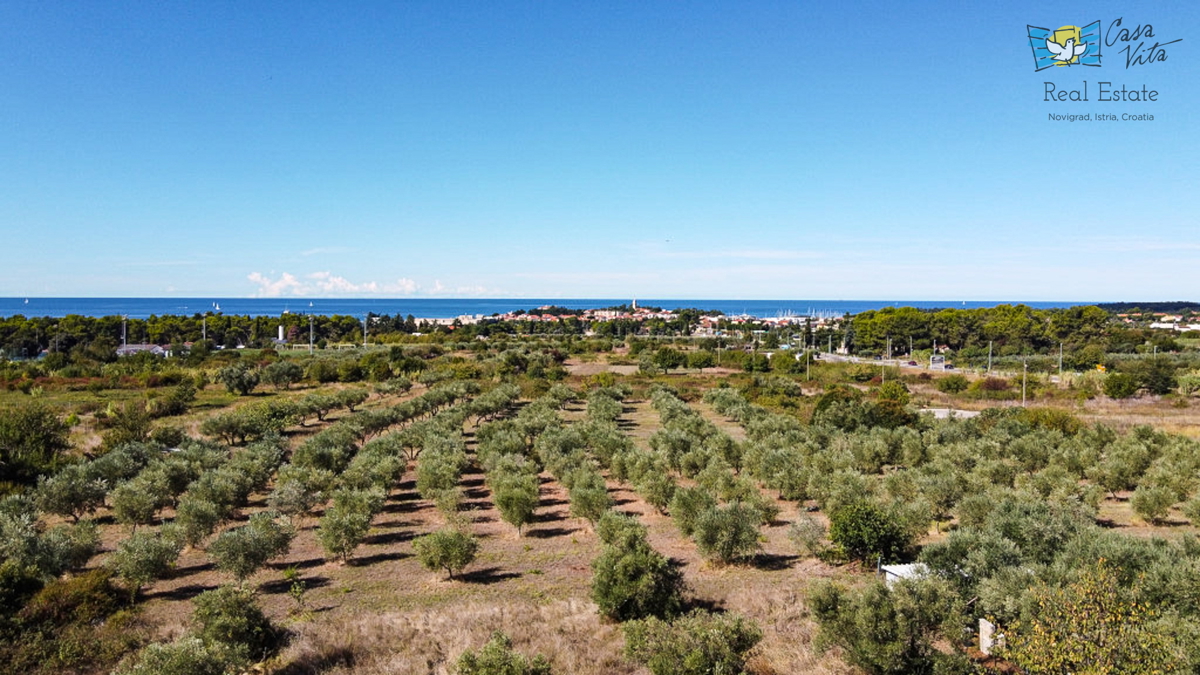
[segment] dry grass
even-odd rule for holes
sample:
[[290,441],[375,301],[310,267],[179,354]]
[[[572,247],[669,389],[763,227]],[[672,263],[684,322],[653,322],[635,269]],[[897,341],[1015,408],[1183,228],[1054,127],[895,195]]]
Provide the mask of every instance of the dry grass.
[[583,675],[638,672],[621,657],[622,641],[619,626],[602,623],[592,603],[573,597],[540,605],[524,598],[500,603],[466,600],[446,607],[399,612],[367,613],[337,623],[324,622],[307,624],[297,629],[296,637],[280,658],[279,675],[305,675],[323,673],[334,675],[379,675],[401,673],[441,675],[453,672],[453,665],[463,650],[480,648],[494,631],[502,631],[512,638],[515,649],[528,655],[543,654],[553,663],[555,672]]
[[1140,425],[1150,425],[1161,431],[1180,434],[1195,438],[1200,436],[1200,407],[1191,406],[1187,401],[1150,396],[1140,398],[1123,400],[1114,400],[1102,397],[1086,401],[1076,413],[1079,418],[1090,423],[1101,422],[1119,431],[1123,432]]

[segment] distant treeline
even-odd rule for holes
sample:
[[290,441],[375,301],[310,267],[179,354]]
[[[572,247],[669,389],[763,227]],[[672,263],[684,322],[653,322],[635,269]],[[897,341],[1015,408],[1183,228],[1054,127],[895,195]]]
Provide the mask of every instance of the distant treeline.
[[1169,301],[1167,302],[1125,302],[1101,303],[1096,306],[1111,313],[1154,312],[1174,313],[1189,312],[1200,312],[1200,303],[1188,301]]
[[[356,316],[314,316],[289,314],[278,317],[261,317],[197,314],[190,316],[169,315],[153,316],[146,319],[124,319],[120,316],[92,317],[70,315],[60,318],[45,317],[29,318],[18,315],[0,320],[0,351],[12,358],[33,357],[42,351],[70,353],[85,349],[95,358],[111,357],[122,342],[133,344],[180,345],[205,340],[218,347],[270,346],[283,326],[285,341],[308,343],[311,317],[313,342],[361,342],[363,338],[363,321]],[[413,317],[373,317],[370,331],[417,332],[420,327]]]
[[[995,356],[1046,354],[1062,349],[1094,364],[1106,353],[1135,353],[1152,344],[1161,352],[1179,349],[1170,333],[1143,329],[1117,320],[1113,314],[1098,306],[1081,306],[1062,309],[1036,309],[1023,305],[1000,305],[992,308],[925,310],[908,307],[864,311],[839,327],[818,329],[793,327],[791,333],[806,332],[806,339],[822,345],[845,344],[855,354],[885,354],[890,340],[892,355],[934,348],[951,350],[961,357],[987,356],[990,344]],[[273,347],[282,326],[284,343],[298,344],[363,343],[364,323],[362,316],[286,314],[278,317],[193,314],[152,316],[146,319],[80,316],[27,318],[19,315],[0,319],[0,358],[32,358],[44,351],[109,361],[122,343],[179,346],[204,340],[212,347]],[[674,336],[691,334],[702,316],[714,314],[700,309],[677,309],[674,319],[621,319],[588,322],[570,310],[555,307],[540,311],[558,318],[549,322],[536,317],[448,325],[419,321],[412,316],[367,315],[367,340],[372,343],[396,343],[415,333],[452,333],[459,339],[526,334],[581,336],[589,331],[601,337],[620,339],[632,335]],[[751,326],[720,322],[731,335],[749,336]],[[770,336],[784,341],[788,328],[772,331]],[[1157,303],[1163,306],[1181,307],[1189,303]]]
[[[341,315],[330,316],[289,314],[278,316],[190,315],[154,315],[145,319],[124,319],[120,316],[94,317],[71,315],[62,318],[13,316],[0,319],[0,358],[33,358],[43,351],[69,353],[87,351],[90,358],[111,359],[120,344],[182,345],[206,340],[214,347],[270,347],[279,337],[279,327],[283,327],[283,340],[288,343],[307,344],[310,338],[320,347],[330,343],[362,343],[364,339],[364,317]],[[467,339],[482,336],[520,334],[581,335],[590,330],[604,337],[615,337],[641,333],[656,335],[688,334],[701,315],[714,315],[711,311],[692,309],[676,310],[674,319],[623,319],[586,323],[575,310],[554,307],[531,314],[554,314],[558,321],[520,319],[463,325],[455,322],[449,325],[418,320],[412,316],[369,314],[367,318],[367,340],[373,343],[393,343],[415,333],[453,332]]]
[[1068,354],[1083,354],[1083,363],[1096,363],[1107,353],[1133,353],[1149,344],[1158,346],[1160,351],[1172,351],[1178,348],[1170,334],[1138,328],[1115,320],[1113,315],[1098,306],[1080,306],[1062,309],[1035,309],[1025,305],[1001,305],[989,308],[965,309],[945,309],[933,312],[906,307],[865,311],[851,318],[848,342],[855,353],[883,354],[890,338],[892,355],[908,352],[910,341],[913,350],[948,349],[963,357],[987,356],[990,346],[994,355],[1001,356],[1057,353],[1061,347]]

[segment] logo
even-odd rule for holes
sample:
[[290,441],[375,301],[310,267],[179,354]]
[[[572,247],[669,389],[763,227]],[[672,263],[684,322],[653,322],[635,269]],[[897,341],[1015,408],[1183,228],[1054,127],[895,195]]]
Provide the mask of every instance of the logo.
[[1067,25],[1054,30],[1028,25],[1027,32],[1035,63],[1035,71],[1040,71],[1048,68],[1079,65],[1097,67],[1101,66],[1101,24],[1098,20],[1082,27]]

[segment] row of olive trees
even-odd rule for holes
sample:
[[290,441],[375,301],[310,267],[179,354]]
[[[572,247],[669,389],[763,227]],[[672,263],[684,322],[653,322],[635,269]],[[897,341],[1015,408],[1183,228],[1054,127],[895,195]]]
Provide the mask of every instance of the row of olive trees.
[[[793,532],[809,552],[870,561],[916,557],[928,567],[929,578],[888,588],[879,583],[857,591],[833,586],[816,589],[809,600],[821,628],[821,643],[841,646],[850,661],[871,674],[963,669],[960,637],[974,616],[988,616],[1006,630],[1010,647],[1006,655],[1030,673],[1081,671],[1102,653],[1108,672],[1190,671],[1200,659],[1200,643],[1194,639],[1200,607],[1186,598],[1184,578],[1197,563],[1200,549],[1188,543],[1133,537],[1097,526],[1096,507],[1105,495],[1130,494],[1133,510],[1149,522],[1166,518],[1177,503],[1190,519],[1195,514],[1199,449],[1193,440],[1140,427],[1121,434],[1102,426],[1087,427],[1062,412],[1043,409],[990,410],[971,420],[920,423],[916,428],[835,428],[816,421],[813,426],[751,406],[734,390],[718,389],[707,396],[717,410],[747,428],[747,471],[793,499],[810,499],[829,514],[830,530],[811,531],[815,521],[806,520]],[[914,542],[930,523],[953,518],[957,526],[943,542],[915,551]]]
[[[452,581],[455,572],[464,569],[474,560],[478,552],[479,542],[468,530],[468,521],[458,512],[464,495],[459,486],[463,472],[470,463],[462,431],[464,419],[474,417],[477,426],[493,421],[511,412],[520,395],[519,387],[509,384],[502,384],[474,399],[464,407],[461,416],[448,416],[444,423],[425,429],[417,469],[417,489],[422,498],[433,501],[448,523],[447,527],[414,540],[414,550],[421,563],[430,571],[445,570]],[[510,660],[507,666],[520,665]],[[410,446],[419,445],[410,441]]]
[[[462,431],[464,420],[473,415],[479,418],[497,414],[514,403],[519,392],[510,387],[501,387],[477,399],[444,409],[401,430],[368,442],[353,457],[340,474],[332,491],[332,503],[321,519],[317,535],[328,555],[347,561],[364,538],[374,517],[382,508],[391,485],[405,472],[408,461],[417,460],[417,488],[422,497],[433,501],[453,525],[460,525],[457,511],[462,497],[458,485],[468,461]],[[419,540],[417,547],[419,558],[429,567],[447,569],[451,574],[473,560],[476,543],[461,531],[446,531]],[[416,417],[413,411],[436,410],[458,397],[445,395],[453,391],[463,395],[469,390],[459,385],[450,385],[429,391],[418,404],[411,401],[400,404],[402,414],[391,413],[388,418],[410,420]]]
[[538,476],[544,465],[537,451],[539,439],[545,434],[558,432],[564,427],[558,411],[576,396],[574,391],[562,385],[555,385],[542,396],[525,406],[513,417],[495,420],[480,426],[477,431],[476,460],[485,472],[485,481],[492,493],[492,499],[502,519],[515,527],[519,536],[523,527],[532,521],[540,498],[540,481]]
[[[418,426],[414,424],[404,429],[370,441],[357,453],[338,477],[332,490],[332,503],[322,516],[318,529],[318,538],[327,554],[343,561],[348,560],[368,532],[372,519],[382,510],[388,491],[405,472],[409,461],[407,450],[419,445],[417,473],[418,489],[424,497],[434,500],[443,511],[453,518],[460,500],[457,486],[466,463],[465,444],[462,435],[463,422],[472,411],[472,403],[468,401],[442,410]],[[412,439],[415,428],[421,432],[419,440]]]
[[[715,615],[699,608],[687,613],[686,588],[680,565],[655,550],[648,542],[646,528],[634,519],[605,508],[595,525],[604,547],[593,563],[592,597],[602,615],[612,620],[624,622],[627,658],[645,665],[654,675],[687,675],[718,672],[741,673],[750,652],[763,636],[756,624],[734,614]],[[588,398],[588,420],[573,427],[581,436],[589,459],[603,466],[654,466],[655,462],[640,462],[633,458],[642,453],[617,426],[628,389],[604,388],[592,391]],[[718,559],[732,560],[758,546],[757,514],[741,514],[742,506],[736,503],[725,509],[718,509],[715,500],[702,511],[707,521],[700,529],[711,537],[701,540],[700,548]],[[590,503],[588,476],[595,475],[587,469],[576,469],[575,486],[571,488],[572,511],[576,510],[578,492],[580,509]],[[692,417],[674,402],[659,393],[657,406],[672,423]],[[670,510],[678,523],[680,498],[688,489],[675,489]],[[734,532],[747,533],[754,542],[738,541]],[[735,515],[739,522],[730,527],[728,515]],[[560,452],[561,457],[579,456]]]

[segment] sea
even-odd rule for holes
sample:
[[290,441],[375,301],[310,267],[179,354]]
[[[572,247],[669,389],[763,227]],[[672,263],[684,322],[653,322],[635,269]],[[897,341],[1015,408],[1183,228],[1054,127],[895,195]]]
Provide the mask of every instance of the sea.
[[[570,309],[590,309],[629,305],[630,298],[591,298],[587,299],[535,298],[480,299],[476,298],[187,298],[12,297],[0,299],[0,319],[20,315],[28,318],[79,315],[91,317],[118,316],[143,319],[151,316],[213,314],[260,316],[278,316],[289,313],[299,314],[363,316],[367,314],[411,316],[420,319],[446,319],[464,316],[486,316],[553,305]],[[1036,308],[1060,308],[1095,303],[1083,302],[876,300],[802,300],[658,299],[636,299],[638,307],[657,307],[670,310],[689,308],[720,311],[727,315],[746,315],[761,318],[785,316],[838,316],[889,307],[914,307],[924,309],[993,307],[1002,304],[1023,304]]]

